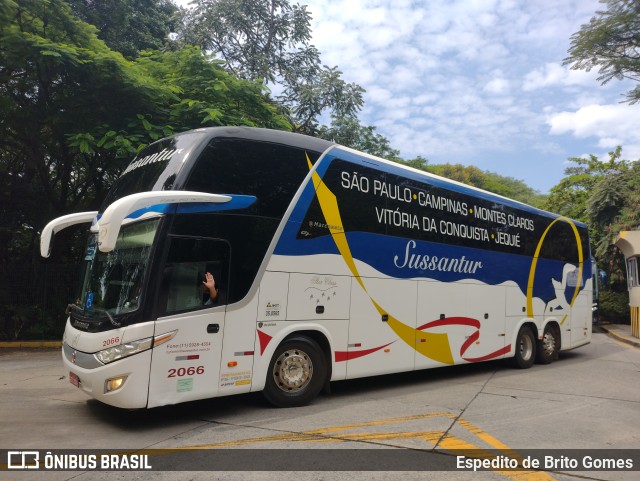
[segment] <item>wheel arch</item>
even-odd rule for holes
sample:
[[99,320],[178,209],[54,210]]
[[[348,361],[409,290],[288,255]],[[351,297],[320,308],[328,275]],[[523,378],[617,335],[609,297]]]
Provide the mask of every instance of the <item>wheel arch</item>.
[[[562,333],[560,325],[556,319],[551,319],[544,324],[542,331],[543,335],[548,326],[555,330],[557,342],[559,343],[557,351],[559,352],[562,348]],[[539,341],[543,336],[537,336]]]
[[538,324],[536,320],[531,318],[523,318],[513,330],[511,334],[510,344],[511,348],[508,354],[504,357],[510,358],[515,356],[516,344],[519,332],[524,326],[530,329],[533,335],[535,340],[539,339],[540,335]]
[[292,326],[279,332],[269,343],[267,347],[260,356],[260,362],[254,364],[254,368],[251,392],[260,391],[264,389],[269,366],[271,360],[278,347],[284,342],[297,337],[306,337],[314,341],[320,348],[325,358],[327,373],[326,383],[330,382],[333,371],[332,342],[332,338],[329,332],[323,326],[316,324],[303,326]]

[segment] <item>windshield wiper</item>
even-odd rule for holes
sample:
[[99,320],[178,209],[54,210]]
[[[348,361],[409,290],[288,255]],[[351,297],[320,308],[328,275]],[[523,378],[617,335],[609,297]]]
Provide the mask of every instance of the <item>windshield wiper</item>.
[[66,305],[65,314],[68,315],[69,315],[72,310],[77,311],[81,311],[83,310],[82,307],[74,303],[70,303]]
[[105,309],[98,308],[94,307],[93,309],[95,312],[102,313],[106,314],[106,315],[113,326],[117,327],[121,327],[122,324],[114,319],[110,313]]

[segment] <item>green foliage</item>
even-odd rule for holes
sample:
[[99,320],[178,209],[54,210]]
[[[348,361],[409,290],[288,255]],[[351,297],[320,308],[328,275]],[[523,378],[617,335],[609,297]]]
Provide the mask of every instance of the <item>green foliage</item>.
[[408,160],[400,159],[398,162],[404,165],[421,170],[427,170],[427,165],[429,162],[429,160],[421,156]]
[[180,41],[188,45],[197,45],[208,51],[216,53],[223,59],[228,70],[239,78],[275,83],[277,77],[292,69],[298,72],[307,72],[315,68],[319,63],[319,52],[310,45],[311,35],[310,23],[311,17],[306,6],[291,5],[289,0],[195,0],[192,8],[187,14],[182,27],[178,32]]
[[625,200],[622,204],[614,226],[613,227],[617,232],[625,230],[640,230],[640,163],[636,161],[630,164],[630,168],[621,179],[624,184]]
[[584,222],[589,226],[592,254],[596,259],[598,266],[609,273],[609,286],[604,286],[618,292],[626,293],[625,270],[624,259],[613,245],[614,239],[620,231],[638,228],[640,213],[640,165],[636,162],[632,162],[621,158],[623,150],[619,147],[609,153],[608,161],[600,161],[594,154],[586,158],[569,158],[574,165],[565,170],[566,177],[561,180],[559,184],[553,187],[545,204],[545,208]]
[[[154,51],[143,52],[132,62],[110,49],[98,38],[96,29],[74,17],[67,3],[61,0],[22,0],[18,3],[4,0],[0,5],[0,181],[3,186],[0,196],[0,265],[3,272],[14,272],[14,278],[0,278],[0,295],[21,299],[18,287],[32,284],[42,267],[37,248],[39,231],[49,219],[74,211],[93,210],[98,206],[111,184],[137,151],[152,141],[179,131],[210,125],[245,125],[289,129],[289,125],[264,93],[263,84],[234,78],[198,48],[164,52]],[[30,301],[23,299],[5,311],[13,326],[22,326],[24,308]],[[73,246],[69,244],[55,251],[60,261],[69,255]]]
[[287,114],[296,132],[312,135],[318,135],[318,118],[328,109],[331,113],[332,117],[337,118],[354,117],[364,104],[362,95],[366,90],[354,83],[348,83],[341,79],[342,72],[335,67],[319,66],[312,72],[307,72],[308,77],[300,80],[300,75],[296,72],[285,72],[284,92],[276,98]]
[[[284,116],[278,113],[278,109],[268,101],[261,84],[251,81],[238,79],[226,72],[216,60],[196,47],[190,47],[181,50],[165,52],[153,51],[144,52],[137,61],[137,65],[143,75],[163,85],[170,93],[167,97],[164,107],[155,113],[156,123],[170,128],[175,131],[182,131],[197,127],[231,125],[240,125],[290,130],[291,127]],[[167,136],[167,131],[158,132],[158,136]],[[157,126],[148,131],[158,130]]]
[[424,165],[422,169],[434,174],[454,180],[510,198],[533,206],[540,207],[543,202],[545,197],[537,192],[520,180],[509,177],[502,176],[492,172],[483,171],[474,166],[464,166],[460,164],[445,164]]
[[169,0],[66,0],[75,16],[85,22],[98,27],[98,37],[105,42],[108,47],[121,53],[126,57],[131,59],[137,57],[142,50],[155,49],[159,50],[171,45],[169,35],[174,26],[177,7]]
[[291,3],[287,0],[195,0],[193,9],[187,13],[178,32],[179,43],[201,46],[205,50],[212,52],[224,61],[225,68],[237,77],[260,82],[266,85],[275,85],[275,89],[282,92],[274,97],[286,116],[294,131],[314,135],[318,134],[318,119],[326,110],[337,117],[352,117],[363,107],[363,88],[354,83],[347,83],[341,78],[342,73],[338,68],[321,65],[319,51],[311,45],[311,17],[305,6]]
[[[640,215],[639,174],[638,164],[620,160],[621,148],[609,153],[609,162],[601,162],[593,155],[588,159],[568,159],[578,165],[566,170],[565,178],[552,189],[548,201],[549,207],[574,218],[587,222],[590,228],[592,249],[599,266],[609,271],[610,288],[625,293],[621,295],[626,299],[625,271],[624,260],[612,243],[621,230],[638,229]],[[640,58],[637,53],[640,48],[640,2],[628,0],[601,0],[607,9],[596,12],[593,18],[572,36],[569,55],[563,63],[570,64],[572,69],[582,69],[588,71],[596,67],[600,73],[598,80],[605,84],[613,79],[623,79],[640,80]],[[640,86],[636,86],[627,93],[627,101],[632,104],[640,101]],[[623,311],[629,316],[626,306]]]
[[620,172],[606,176],[595,185],[588,199],[587,206],[590,226],[594,237],[593,244],[596,258],[604,265],[610,273],[610,287],[627,294],[626,283],[626,271],[625,260],[622,254],[613,244],[620,231],[635,230],[640,229],[640,165],[637,161],[632,163],[626,162],[627,168]]
[[[638,53],[640,46],[640,2],[633,0],[600,0],[607,6],[606,10],[598,11],[588,24],[582,25],[580,30],[571,37],[571,43],[569,55],[563,63],[571,64],[571,68],[589,71],[593,68],[599,68],[599,75],[598,80],[605,84],[614,78],[619,79],[627,78],[636,81],[640,80],[640,57]],[[640,86],[637,85],[627,93],[627,101],[633,104],[640,100]]]
[[606,321],[614,323],[630,323],[629,295],[627,291],[619,292],[611,290],[602,290],[599,295],[599,315],[600,319]]
[[324,126],[319,128],[318,136],[327,140],[336,142],[359,151],[394,161],[400,161],[399,157],[399,151],[392,148],[388,139],[380,134],[376,133],[376,128],[372,126],[362,126],[357,118],[353,116],[341,117],[334,116],[330,127]]
[[592,155],[587,158],[568,158],[574,165],[565,169],[565,176],[560,183],[552,188],[544,206],[548,210],[562,214],[574,219],[586,222],[590,219],[587,210],[588,199],[595,185],[604,178],[627,170],[629,162],[621,159],[621,148],[619,147],[614,151],[609,153],[609,160],[605,162],[600,161],[596,156]]
[[122,56],[109,50],[96,36],[96,29],[72,17],[66,3],[58,0],[25,1],[19,5],[8,3],[8,16],[1,18],[0,35],[3,57],[0,66],[0,119],[0,173],[11,187],[12,194],[37,201],[40,207],[29,211],[27,219],[22,211],[19,218],[7,202],[2,228],[10,231],[9,238],[29,225],[33,234],[52,214],[85,206],[87,200],[105,190],[105,173],[113,169],[113,156],[94,154],[93,139],[101,137],[95,133],[99,125],[109,124],[113,128],[118,128],[136,113],[152,107],[157,99],[155,92],[143,83]]

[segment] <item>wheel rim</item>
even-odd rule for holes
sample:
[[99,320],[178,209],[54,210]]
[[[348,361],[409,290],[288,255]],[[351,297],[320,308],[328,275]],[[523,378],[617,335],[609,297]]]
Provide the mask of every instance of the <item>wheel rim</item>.
[[308,354],[301,350],[297,349],[291,349],[283,352],[274,363],[273,376],[275,383],[282,391],[289,392],[296,392],[305,388],[309,383],[313,374],[313,364]]
[[543,335],[542,345],[543,351],[546,356],[552,356],[555,352],[556,346],[555,337],[552,332],[548,331]]
[[530,336],[524,335],[521,338],[519,347],[522,360],[527,360],[531,358],[533,354],[533,342]]

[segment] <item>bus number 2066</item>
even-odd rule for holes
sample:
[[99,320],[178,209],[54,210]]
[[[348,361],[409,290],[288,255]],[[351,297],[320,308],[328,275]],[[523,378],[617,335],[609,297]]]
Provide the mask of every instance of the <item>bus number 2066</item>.
[[179,368],[177,369],[173,368],[168,371],[168,378],[177,377],[192,376],[198,374],[204,374],[205,370],[204,366],[194,367],[192,366],[187,368]]

